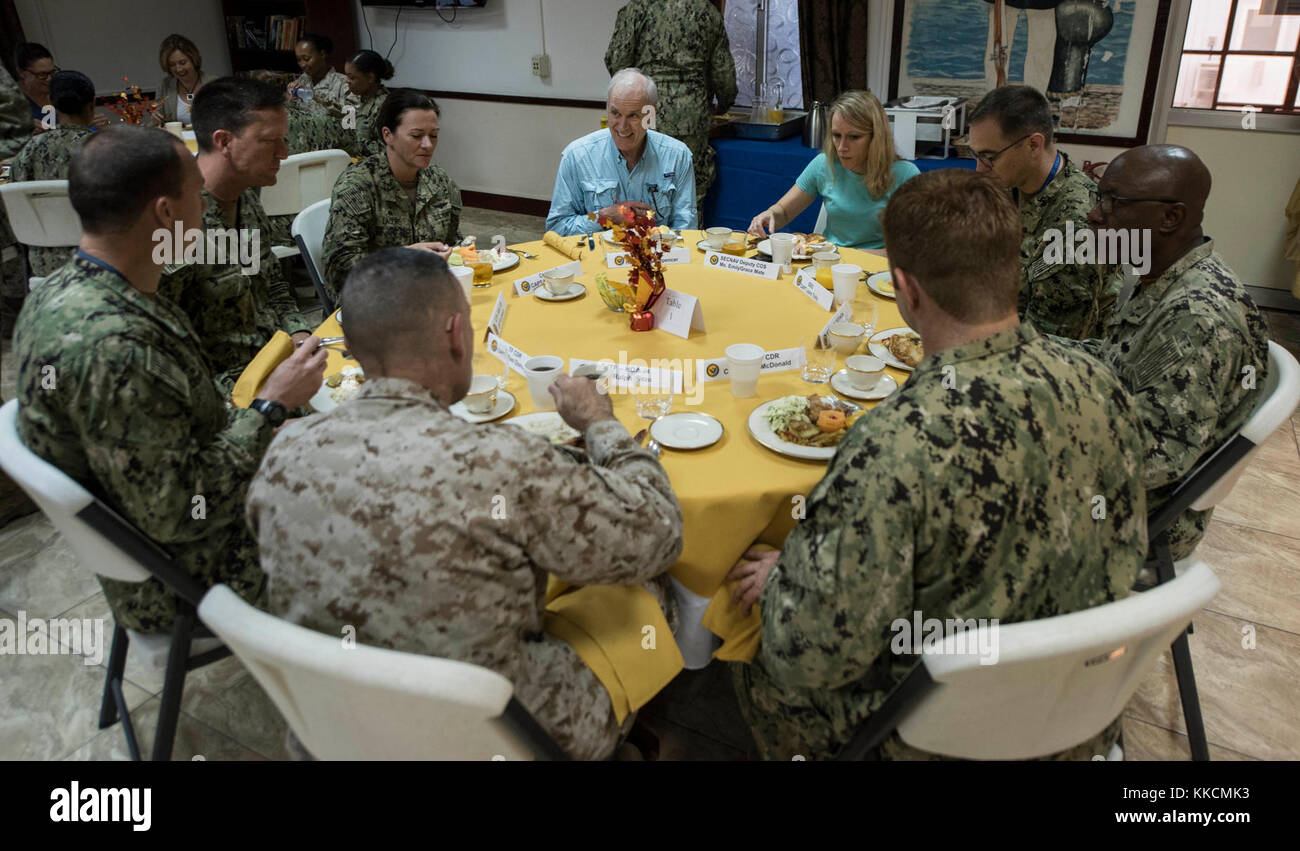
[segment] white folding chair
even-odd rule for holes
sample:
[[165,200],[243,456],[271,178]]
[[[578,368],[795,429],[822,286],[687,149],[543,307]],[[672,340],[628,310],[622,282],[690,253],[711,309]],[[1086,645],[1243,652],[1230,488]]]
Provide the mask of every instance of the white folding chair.
[[568,759],[567,755],[514,697],[511,682],[495,672],[467,663],[365,645],[345,646],[342,639],[287,622],[253,607],[223,584],[209,590],[197,610],[202,621],[232,649],[271,698],[304,748],[320,760],[491,760]]
[[[1198,562],[1175,580],[1150,591],[1077,612],[1029,622],[990,626],[947,637],[934,648],[923,648],[920,663],[861,728],[837,759],[868,758],[894,730],[906,744],[938,755],[973,760],[1020,760],[1049,756],[1088,741],[1120,716],[1133,693],[1170,643],[1213,598],[1221,585],[1208,566]],[[979,647],[997,647],[996,662],[982,665]]]
[[816,221],[813,232],[817,234],[825,235],[825,229],[827,221],[827,209],[825,203],[822,201]]
[[[264,209],[268,216],[297,214],[316,202],[330,199],[335,181],[351,161],[347,152],[339,149],[329,149],[292,155],[281,162],[276,184],[262,188],[260,197]],[[272,250],[277,259],[299,255],[299,248],[273,245]]]
[[115,626],[99,720],[100,730],[113,725],[120,714],[132,759],[140,759],[138,744],[122,690],[123,673],[128,646],[135,646],[150,662],[166,656],[166,670],[158,722],[151,759],[170,760],[186,672],[231,655],[217,638],[192,638],[195,623],[194,606],[202,598],[203,589],[197,581],[181,570],[150,540],[65,473],[30,451],[22,442],[17,431],[18,400],[13,399],[0,406],[0,467],[36,502],[62,536],[83,567],[94,574],[125,582],[138,583],[156,576],[178,595],[179,613],[171,635],[147,635]]
[[291,225],[291,233],[299,249],[310,277],[326,316],[333,312],[334,305],[324,285],[323,239],[328,225],[331,198],[327,197],[301,210]]
[[[75,247],[79,245],[82,233],[80,220],[68,197],[68,180],[49,180],[20,182],[0,185],[0,196],[16,239],[21,244],[38,247]],[[39,279],[29,277],[29,289],[34,289]]]
[[[1288,420],[1300,404],[1300,362],[1276,342],[1268,341],[1268,373],[1260,391],[1260,401],[1242,429],[1187,476],[1166,502],[1147,519],[1150,544],[1148,564],[1139,580],[1140,587],[1169,582],[1193,561],[1190,556],[1177,563],[1173,563],[1168,544],[1168,528],[1188,509],[1202,511],[1211,509],[1226,499],[1259,447]],[[1193,760],[1204,761],[1210,759],[1187,639],[1185,633],[1175,641],[1171,649]]]

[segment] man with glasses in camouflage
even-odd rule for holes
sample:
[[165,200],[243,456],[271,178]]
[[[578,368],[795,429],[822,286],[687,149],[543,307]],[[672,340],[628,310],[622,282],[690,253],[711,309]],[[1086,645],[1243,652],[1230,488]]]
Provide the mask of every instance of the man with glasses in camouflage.
[[1019,209],[1022,232],[1020,256],[1022,274],[1018,303],[1019,317],[1042,331],[1077,340],[1087,335],[1094,308],[1103,291],[1102,269],[1091,263],[1059,262],[1046,250],[1052,241],[1087,229],[1087,216],[1096,203],[1096,185],[1055,145],[1053,116],[1045,95],[1026,85],[1008,85],[993,90],[982,99],[971,115],[969,141],[979,169],[1010,189]]

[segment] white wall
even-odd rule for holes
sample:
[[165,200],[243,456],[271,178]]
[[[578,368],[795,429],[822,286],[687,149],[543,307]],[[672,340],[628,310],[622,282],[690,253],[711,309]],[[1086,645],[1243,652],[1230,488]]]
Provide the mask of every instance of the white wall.
[[159,45],[168,34],[181,33],[196,43],[203,58],[204,74],[222,77],[230,72],[220,0],[65,0],[14,0],[26,39],[46,45],[60,68],[87,73],[101,94],[122,90],[122,76],[145,89],[155,89],[163,75],[158,62]]

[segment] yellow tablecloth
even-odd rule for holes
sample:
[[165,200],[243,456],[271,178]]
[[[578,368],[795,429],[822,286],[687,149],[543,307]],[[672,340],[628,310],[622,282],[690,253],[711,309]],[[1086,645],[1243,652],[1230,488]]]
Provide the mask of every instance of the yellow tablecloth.
[[[707,330],[684,339],[663,331],[631,332],[626,315],[607,310],[594,286],[594,274],[605,269],[601,249],[581,261],[587,294],[569,302],[550,302],[514,295],[513,281],[570,261],[540,240],[520,246],[538,258],[522,259],[518,267],[497,273],[489,286],[472,290],[472,318],[479,347],[497,295],[504,292],[508,308],[501,336],[531,356],[547,354],[566,358],[632,360],[721,358],[730,344],[749,341],[770,350],[796,347],[825,324],[830,316],[794,287],[787,276],[771,281],[705,267],[695,244],[703,235],[697,231],[686,231],[684,244],[691,249],[691,263],[664,267],[668,287],[696,296],[702,305]],[[696,451],[663,450],[661,459],[681,504],[685,523],[684,550],[671,574],[695,594],[710,598],[719,592],[725,575],[755,540],[778,547],[795,524],[793,496],[807,494],[824,473],[825,463],[788,458],[762,447],[747,431],[748,414],[762,402],[785,395],[830,392],[829,385],[810,385],[794,370],[761,376],[756,398],[733,398],[727,380],[703,384],[698,405],[687,405],[681,396],[674,400],[673,412],[699,410],[718,418],[726,431],[718,444]],[[723,617],[718,608],[729,603],[719,597],[705,623],[716,631],[731,623],[743,645],[753,641],[753,618]],[[878,330],[904,325],[893,300],[875,296],[865,285],[859,287],[858,302],[878,305]],[[612,394],[615,415],[632,433],[644,427],[630,395]],[[888,268],[885,258],[852,249],[841,249],[842,262],[858,264],[870,274]],[[510,417],[535,411],[523,377],[511,372],[507,388],[518,401]],[[341,328],[331,315],[315,332],[319,336],[340,336]],[[353,364],[331,349],[327,374]],[[909,373],[890,368],[888,373],[901,384]],[[739,659],[744,647],[723,654]],[[695,387],[693,374],[686,389]]]

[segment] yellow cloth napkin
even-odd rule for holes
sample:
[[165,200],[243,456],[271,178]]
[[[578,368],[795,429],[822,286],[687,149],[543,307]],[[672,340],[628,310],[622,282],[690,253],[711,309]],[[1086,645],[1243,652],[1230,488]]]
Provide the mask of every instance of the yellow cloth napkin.
[[277,331],[270,341],[260,350],[253,360],[240,375],[232,391],[232,402],[236,407],[247,408],[256,397],[258,390],[276,367],[293,353],[294,345],[291,336],[283,331]]
[[552,231],[548,231],[544,234],[543,242],[571,259],[581,260],[587,252],[587,239],[585,235],[563,237]]
[[[759,603],[754,605],[749,615],[745,615],[742,608],[732,604],[732,596],[738,583],[734,581],[727,581],[714,595],[700,620],[704,626],[723,640],[723,644],[715,651],[714,658],[725,661],[751,662],[756,655],[761,642],[762,623]],[[770,551],[777,548],[765,543],[757,542],[750,547],[755,550]],[[787,530],[782,530],[781,540]]]
[[545,631],[569,644],[596,676],[609,693],[617,722],[621,724],[630,712],[636,712],[667,685],[684,667],[684,662],[663,613],[653,595],[639,585],[619,586],[602,585],[577,588],[561,594],[547,604],[544,622]]

